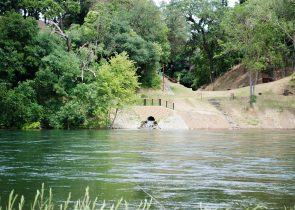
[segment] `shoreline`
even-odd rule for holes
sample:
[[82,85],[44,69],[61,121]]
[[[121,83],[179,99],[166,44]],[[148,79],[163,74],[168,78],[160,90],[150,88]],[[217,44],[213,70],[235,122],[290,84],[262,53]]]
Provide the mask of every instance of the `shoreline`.
[[141,107],[131,108],[120,111],[114,125],[114,129],[123,129],[136,130],[140,124],[140,122],[146,119],[149,115],[154,116],[159,125],[162,130],[252,130],[250,129],[259,130],[269,130],[273,129],[280,130],[295,130],[295,114],[287,111],[279,112],[275,110],[268,110],[267,113],[271,113],[272,119],[267,118],[263,111],[241,113],[240,111],[238,116],[234,114],[239,110],[234,109],[234,111],[228,112],[230,116],[230,120],[217,110],[208,110],[205,112],[201,112],[193,111],[189,112],[165,110],[168,114],[159,112],[165,108],[153,107],[145,107]]

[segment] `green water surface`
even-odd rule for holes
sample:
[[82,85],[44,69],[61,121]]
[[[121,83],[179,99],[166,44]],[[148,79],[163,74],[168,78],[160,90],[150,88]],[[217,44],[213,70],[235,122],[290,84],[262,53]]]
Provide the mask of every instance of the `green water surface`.
[[98,196],[100,201],[106,200],[110,203],[122,197],[130,202],[131,206],[149,197],[144,191],[152,195],[168,209],[195,209],[200,206],[214,208],[247,206],[252,205],[263,205],[275,209],[295,205],[295,131],[264,131],[258,130],[236,131],[125,131],[101,130],[97,131],[89,130],[62,131],[2,131],[0,133],[0,192],[2,206],[7,200],[7,196],[13,188],[17,194],[25,195],[26,202],[32,202],[37,189],[44,183],[46,188],[52,188],[55,202],[63,202],[71,191],[73,200],[80,198],[84,193],[85,188],[89,185],[91,197]]

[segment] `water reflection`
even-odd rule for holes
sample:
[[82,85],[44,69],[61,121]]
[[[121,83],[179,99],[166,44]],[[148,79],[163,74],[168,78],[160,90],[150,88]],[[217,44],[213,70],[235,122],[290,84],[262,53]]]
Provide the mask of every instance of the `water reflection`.
[[104,200],[117,200],[123,197],[133,203],[148,197],[141,189],[150,193],[169,209],[190,209],[198,207],[200,202],[204,203],[210,207],[223,207],[255,203],[276,208],[286,205],[291,206],[295,204],[295,135],[294,131],[213,131],[179,131],[175,132],[151,131],[84,131],[36,131],[32,132],[10,131],[0,131],[0,177],[1,195],[4,201],[10,190],[14,188],[17,193],[26,195],[27,200],[32,200],[32,197],[43,182],[54,190],[54,198],[58,201],[66,199],[67,195],[71,190],[74,199],[78,199],[83,193],[86,186],[90,186],[90,194]]

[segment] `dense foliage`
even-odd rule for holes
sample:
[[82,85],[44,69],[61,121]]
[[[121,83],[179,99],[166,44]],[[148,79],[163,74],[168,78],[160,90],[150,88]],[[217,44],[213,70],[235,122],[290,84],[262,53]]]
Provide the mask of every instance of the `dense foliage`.
[[[56,35],[46,32],[38,33],[37,23],[31,18],[24,19],[19,14],[13,13],[8,13],[0,19],[2,28],[1,51],[1,91],[0,104],[2,108],[0,112],[0,121],[2,127],[10,127],[25,128],[32,124],[39,126],[37,122],[41,122],[42,127],[68,128],[77,127],[104,127],[109,125],[109,113],[112,109],[121,107],[132,99],[138,85],[135,66],[126,53],[118,54],[111,58],[109,62],[105,61],[97,63],[95,58],[89,60],[88,67],[83,66],[87,59],[83,57],[85,53],[89,53],[90,49],[83,53],[82,49],[76,52],[67,52],[63,42]],[[18,27],[20,23],[25,27]]]
[[171,44],[171,54],[168,66],[168,74],[176,78],[180,76],[180,82],[186,86],[196,89],[203,85],[213,81],[222,74],[227,71],[234,65],[240,63],[245,65],[250,74],[252,83],[255,84],[255,72],[259,71],[279,68],[283,66],[293,67],[292,60],[294,60],[295,18],[294,10],[295,4],[293,0],[243,0],[233,8],[227,7],[227,1],[219,0],[171,0],[170,4],[163,6],[163,11],[166,23],[169,28],[168,38]]
[[251,91],[253,96],[256,72],[282,66],[290,66],[294,60],[295,38],[294,22],[295,16],[295,5],[293,0],[254,0],[240,1],[240,5],[230,9],[226,0],[173,0],[168,4],[164,4],[159,8],[150,0],[48,0],[44,1],[36,0],[8,1],[4,0],[0,5],[0,127],[9,128],[27,128],[42,127],[49,128],[104,127],[111,126],[111,116],[124,106],[133,101],[137,88],[142,87],[159,88],[161,80],[158,74],[165,65],[165,73],[177,79],[186,86],[196,89],[212,81],[236,64],[242,63],[249,72]]

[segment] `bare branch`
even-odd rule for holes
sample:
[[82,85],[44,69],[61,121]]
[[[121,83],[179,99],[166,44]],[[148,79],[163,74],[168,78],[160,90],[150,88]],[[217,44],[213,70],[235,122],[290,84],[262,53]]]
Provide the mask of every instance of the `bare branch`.
[[58,24],[52,21],[49,21],[48,23],[49,25],[54,27],[56,33],[63,37],[64,39],[68,39],[68,35],[64,33],[58,25]]
[[53,28],[54,32],[61,36],[62,38],[66,40],[66,44],[67,44],[68,51],[71,51],[71,41],[67,34],[65,34],[62,30],[58,25],[58,24],[52,21],[49,21],[48,24],[54,28],[54,30]]

